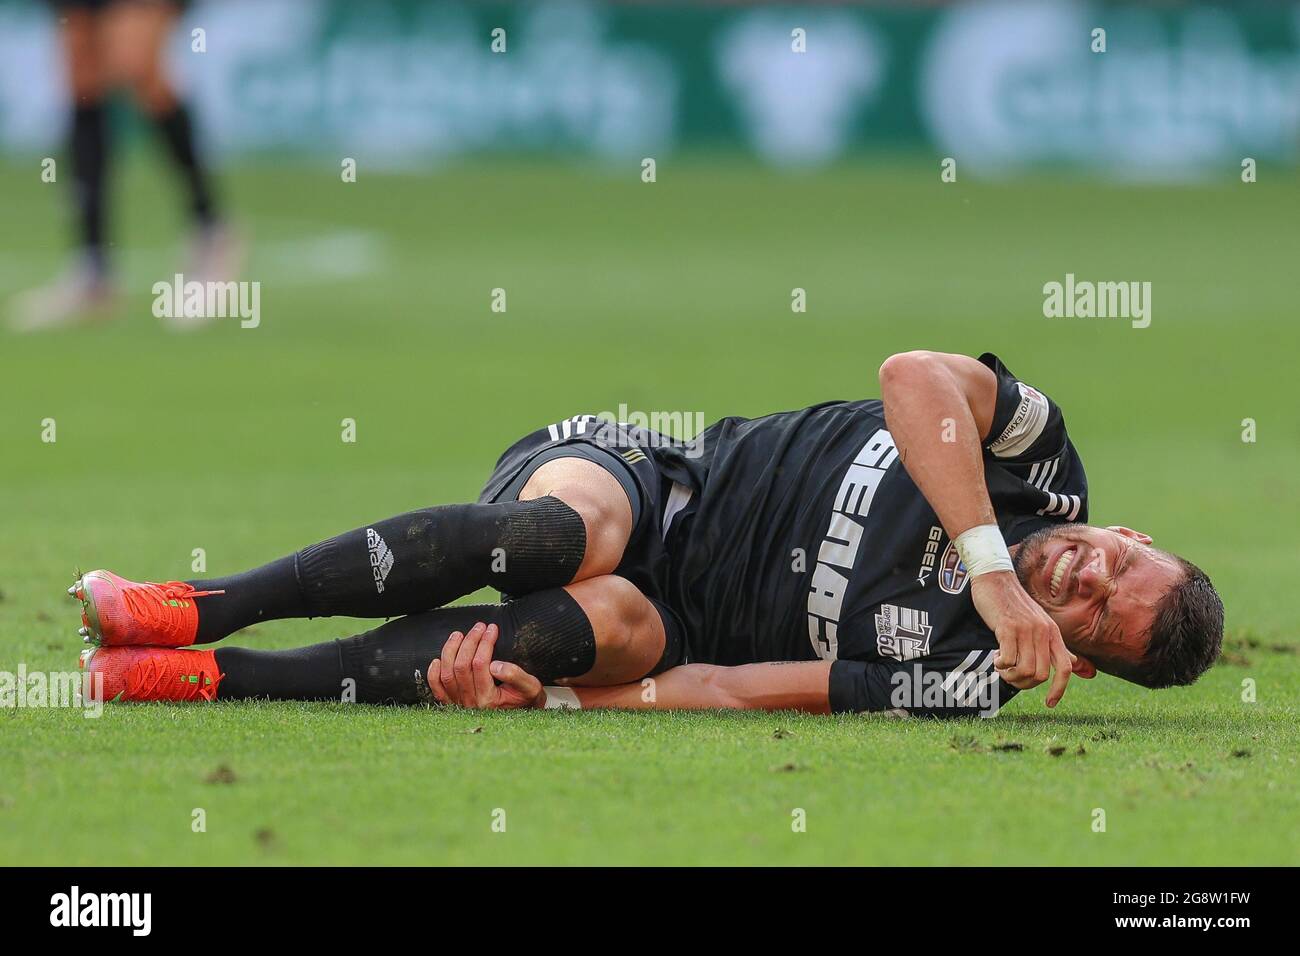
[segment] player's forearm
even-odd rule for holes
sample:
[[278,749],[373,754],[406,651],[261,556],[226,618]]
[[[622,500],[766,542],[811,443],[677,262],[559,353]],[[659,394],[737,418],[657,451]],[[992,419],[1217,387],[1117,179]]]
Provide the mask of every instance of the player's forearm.
[[[981,441],[991,425],[996,385],[991,372],[972,358],[918,352],[892,356],[880,369],[880,381],[887,426],[899,450],[900,461],[934,510],[951,539],[974,526],[995,523],[995,515],[985,484]],[[990,381],[984,382],[980,373],[988,374]]]
[[800,710],[813,713],[829,713],[829,662],[778,662],[727,667],[699,664],[682,665],[637,683],[606,687],[573,687],[582,708],[685,710],[712,709]]

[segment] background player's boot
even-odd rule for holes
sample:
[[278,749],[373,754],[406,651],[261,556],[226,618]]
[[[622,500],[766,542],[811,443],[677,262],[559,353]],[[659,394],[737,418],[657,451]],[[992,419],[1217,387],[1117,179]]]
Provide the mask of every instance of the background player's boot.
[[242,270],[246,251],[243,236],[229,223],[217,221],[197,227],[189,240],[189,257],[186,276],[202,282],[216,281],[221,282],[237,280]]
[[106,275],[87,262],[78,262],[47,285],[23,293],[11,303],[10,325],[15,331],[30,332],[104,321],[113,317],[116,303],[116,289]]
[[[90,679],[89,691],[95,698],[105,701],[166,701],[215,700],[222,676],[212,651],[151,647],[99,647],[82,653],[80,664]],[[97,679],[102,680],[102,686],[96,686]]]
[[[220,222],[213,222],[197,228],[189,241],[188,263],[185,274],[186,281],[196,281],[201,283],[238,281],[245,258],[245,244],[241,235],[230,225]],[[164,319],[165,324],[174,330],[183,331],[194,329],[214,321],[217,317],[212,315],[188,316],[183,309],[178,309],[176,315],[170,315]]]
[[146,645],[164,647],[177,647],[193,644],[197,630],[199,613],[195,599],[224,592],[218,591],[198,591],[183,582],[150,583],[129,581],[106,570],[95,570],[82,575],[67,592],[82,604],[82,626],[79,631],[85,642],[100,645]]

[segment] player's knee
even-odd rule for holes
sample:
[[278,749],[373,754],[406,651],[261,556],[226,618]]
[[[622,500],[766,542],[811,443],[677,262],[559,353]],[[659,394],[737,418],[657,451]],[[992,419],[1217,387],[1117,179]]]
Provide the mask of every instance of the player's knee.
[[609,574],[621,563],[631,532],[630,515],[622,502],[613,503],[603,498],[584,515],[589,541],[587,556],[588,566],[583,569],[589,574]]
[[92,28],[87,24],[80,24],[74,28],[70,23],[65,34],[65,42],[69,91],[77,105],[90,105],[98,102],[106,96],[107,79],[106,70],[95,44]]
[[77,106],[86,107],[97,106],[103,102],[107,93],[106,83],[101,73],[92,66],[73,68],[70,74],[70,95]]
[[585,557],[574,580],[582,580],[612,572],[620,563],[632,531],[632,506],[620,482],[603,467],[585,459],[562,458],[547,462],[537,469],[519,495],[521,500],[547,495],[557,498],[581,515],[586,533]]
[[617,676],[623,680],[637,679],[650,671],[663,652],[663,630],[658,613],[650,602],[633,583],[617,575],[603,575],[571,585],[568,589],[587,617],[594,631],[597,654],[597,668],[603,677]]
[[172,101],[171,88],[158,57],[153,54],[146,44],[129,43],[119,39],[106,45],[103,58],[108,81],[112,87],[126,91],[144,111],[152,115],[167,111]]
[[609,574],[619,565],[631,533],[631,513],[625,494],[619,486],[616,497],[610,494],[586,488],[557,490],[553,494],[572,508],[582,517],[586,532],[586,548],[583,562],[579,570],[578,580]]
[[606,575],[599,579],[599,592],[602,605],[602,617],[607,623],[607,640],[603,642],[598,638],[598,649],[604,642],[610,649],[625,652],[632,648],[648,636],[655,614],[653,608],[638,588],[625,578],[613,575]]

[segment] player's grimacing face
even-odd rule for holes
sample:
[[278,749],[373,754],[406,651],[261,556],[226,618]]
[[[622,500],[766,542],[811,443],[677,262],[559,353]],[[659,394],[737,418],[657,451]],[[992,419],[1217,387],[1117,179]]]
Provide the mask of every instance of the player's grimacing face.
[[1151,538],[1126,528],[1100,528],[1078,524],[1046,528],[1024,539],[1014,558],[1017,575],[1028,593],[1042,606],[1058,626],[1066,645],[1075,653],[1135,661],[1143,654],[1157,604],[1168,588],[1177,582],[1182,571],[1164,554],[1150,545]]

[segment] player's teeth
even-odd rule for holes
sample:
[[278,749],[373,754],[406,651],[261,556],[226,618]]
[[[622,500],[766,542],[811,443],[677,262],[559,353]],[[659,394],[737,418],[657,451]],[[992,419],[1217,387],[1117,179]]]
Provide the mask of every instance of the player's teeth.
[[89,631],[87,627],[83,626],[83,627],[79,628],[79,634],[83,637],[89,636]]
[[1058,559],[1051,578],[1050,587],[1052,596],[1056,596],[1065,571],[1074,554],[1074,549],[1067,549]]

